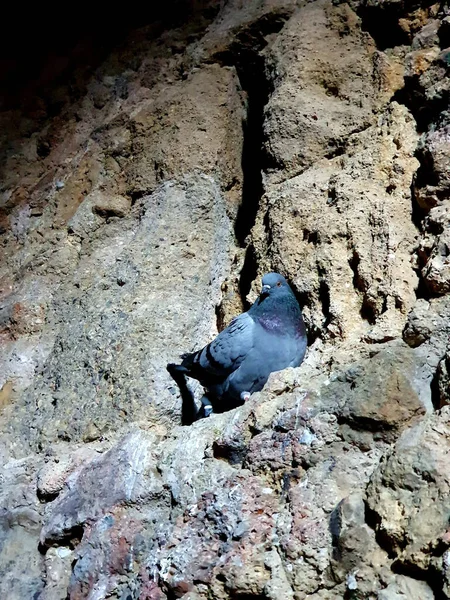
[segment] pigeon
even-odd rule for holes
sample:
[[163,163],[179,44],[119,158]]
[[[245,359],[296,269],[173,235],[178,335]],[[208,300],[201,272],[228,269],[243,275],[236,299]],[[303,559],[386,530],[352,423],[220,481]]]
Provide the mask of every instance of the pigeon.
[[[282,275],[272,272],[263,276],[261,293],[249,310],[234,318],[229,325],[210,343],[196,352],[183,354],[181,364],[168,363],[167,369],[180,388],[183,399],[182,422],[188,424],[213,412],[222,412],[243,404],[252,393],[262,390],[271,373],[290,367],[297,367],[302,363],[307,347],[306,331],[299,304],[288,283]],[[205,389],[201,408],[197,410],[190,393],[191,402],[184,399],[190,394],[186,381],[186,376],[198,380]]]

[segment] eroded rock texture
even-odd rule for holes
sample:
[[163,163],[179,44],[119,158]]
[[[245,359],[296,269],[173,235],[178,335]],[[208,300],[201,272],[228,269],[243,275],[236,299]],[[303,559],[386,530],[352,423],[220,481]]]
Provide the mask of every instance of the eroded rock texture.
[[[81,53],[43,73],[46,87],[32,86],[2,102],[0,226],[2,240],[0,394],[0,597],[10,599],[87,600],[338,599],[419,600],[450,598],[450,341],[450,13],[446,2],[229,0],[222,2],[173,3],[173,19],[156,13],[89,68]],[[262,274],[270,269],[285,273],[303,306],[310,344],[302,367],[274,374],[265,389],[238,409],[181,428],[179,392],[164,368],[168,361],[207,342],[254,298]]]

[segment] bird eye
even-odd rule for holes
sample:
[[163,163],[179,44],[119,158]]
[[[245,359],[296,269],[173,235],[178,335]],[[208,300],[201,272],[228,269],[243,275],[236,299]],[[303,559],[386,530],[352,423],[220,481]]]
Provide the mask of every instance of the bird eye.
[[281,281],[278,281],[276,285],[278,286],[276,287],[281,287],[282,284]]

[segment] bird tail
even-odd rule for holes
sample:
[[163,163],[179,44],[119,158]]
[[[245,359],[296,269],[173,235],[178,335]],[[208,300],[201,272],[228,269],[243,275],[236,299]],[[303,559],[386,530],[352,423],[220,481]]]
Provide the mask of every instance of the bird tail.
[[173,363],[169,363],[166,367],[169,373],[179,387],[182,400],[182,413],[181,415],[182,425],[191,425],[198,417],[199,412],[196,405],[194,397],[187,383],[185,375],[189,373],[189,370],[184,366]]
[[184,375],[188,373],[188,369],[184,366],[182,364],[168,363],[166,367],[167,370],[171,376],[172,376],[175,380],[177,376]]

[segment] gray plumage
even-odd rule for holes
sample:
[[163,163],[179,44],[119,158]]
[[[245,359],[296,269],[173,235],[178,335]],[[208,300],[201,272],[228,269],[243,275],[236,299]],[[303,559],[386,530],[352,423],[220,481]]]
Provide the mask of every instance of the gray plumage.
[[[199,351],[183,355],[182,365],[168,364],[167,368],[177,383],[186,387],[184,376],[188,376],[198,380],[205,387],[206,396],[215,412],[222,412],[243,403],[251,393],[261,390],[272,372],[300,365],[304,357],[307,343],[305,327],[299,305],[290,287],[284,278],[276,273],[270,273],[263,277],[261,294],[249,310],[235,318],[212,342]],[[195,420],[196,416],[182,418],[184,422]],[[204,400],[204,406],[210,404]]]

